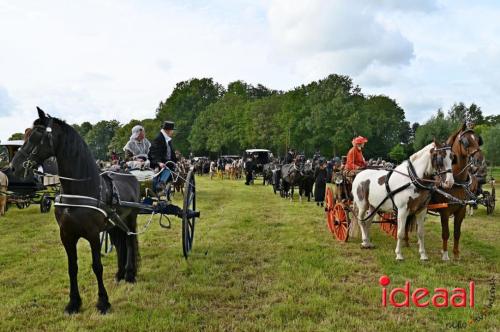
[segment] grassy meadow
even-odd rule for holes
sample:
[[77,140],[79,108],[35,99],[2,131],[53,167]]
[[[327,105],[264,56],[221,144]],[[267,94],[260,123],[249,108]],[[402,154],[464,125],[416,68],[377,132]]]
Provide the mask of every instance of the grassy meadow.
[[[112,306],[111,313],[101,316],[95,308],[98,287],[92,270],[89,244],[83,240],[79,242],[79,285],[83,303],[81,313],[69,317],[63,311],[68,299],[69,288],[66,255],[61,244],[53,212],[42,215],[36,205],[22,211],[12,206],[0,222],[0,331],[40,330],[45,331],[279,331],[437,331],[453,329],[476,331],[494,331],[500,329],[499,295],[491,310],[487,308],[491,277],[500,283],[500,210],[498,206],[494,216],[487,216],[484,207],[477,209],[473,217],[467,217],[462,228],[461,259],[442,262],[440,258],[441,240],[439,219],[429,216],[426,222],[426,246],[430,261],[420,263],[415,233],[411,237],[411,247],[402,249],[406,261],[396,262],[394,253],[395,241],[373,224],[372,237],[377,249],[361,250],[357,238],[343,244],[334,239],[327,229],[323,210],[312,203],[289,202],[274,195],[271,188],[260,185],[246,186],[241,181],[213,180],[197,177],[198,205],[203,215],[197,226],[193,253],[187,261],[182,257],[180,221],[176,217],[170,230],[161,229],[155,222],[147,232],[139,237],[141,252],[141,264],[137,284],[115,283],[116,261],[115,252],[103,257],[104,278]],[[412,290],[418,287],[451,289],[468,285],[469,280],[475,280],[475,308],[394,308],[381,306],[381,288],[377,279],[385,274],[391,278],[389,289],[403,286],[406,280],[410,280]],[[148,218],[140,217],[143,226]]]

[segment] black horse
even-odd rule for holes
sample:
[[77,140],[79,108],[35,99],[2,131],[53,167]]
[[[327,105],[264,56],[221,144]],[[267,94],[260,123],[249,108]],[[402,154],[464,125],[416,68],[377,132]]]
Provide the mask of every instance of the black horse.
[[[51,156],[56,156],[61,183],[61,197],[68,195],[68,197],[83,196],[95,201],[95,206],[77,207],[62,203],[56,206],[55,214],[60,230],[60,237],[67,253],[70,284],[70,299],[65,311],[71,314],[78,312],[81,306],[81,299],[78,288],[77,277],[78,268],[77,261],[77,242],[81,237],[89,241],[92,252],[92,267],[97,279],[98,287],[97,309],[104,315],[111,307],[103,281],[103,267],[101,262],[99,233],[107,229],[117,251],[118,269],[116,276],[117,281],[124,280],[132,283],[136,281],[139,254],[137,236],[133,234],[127,236],[126,229],[135,234],[137,210],[117,207],[116,211],[106,210],[106,206],[110,207],[117,194],[121,199],[132,202],[139,202],[139,184],[135,176],[114,174],[112,176],[100,175],[94,159],[87,145],[72,127],[59,119],[52,118],[38,108],[39,119],[35,120],[32,132],[29,138],[16,154],[12,161],[12,171],[16,174],[25,176],[38,165]],[[113,215],[124,223],[121,228],[111,225],[107,218],[113,219]],[[105,202],[104,206],[100,203]]]
[[307,201],[310,202],[311,197],[315,178],[314,177],[314,165],[312,162],[308,162],[303,166],[303,170],[299,179],[299,196],[301,201],[302,199],[303,194],[307,197]]

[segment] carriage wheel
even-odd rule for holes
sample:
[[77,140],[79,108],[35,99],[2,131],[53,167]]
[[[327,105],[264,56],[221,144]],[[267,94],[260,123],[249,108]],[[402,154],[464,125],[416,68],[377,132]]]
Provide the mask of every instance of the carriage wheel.
[[194,238],[195,225],[197,216],[194,212],[196,211],[196,196],[195,179],[194,175],[191,170],[187,175],[186,179],[184,191],[185,194],[184,199],[183,209],[182,230],[182,238],[183,254],[186,260],[191,250]]
[[380,225],[381,229],[383,230],[389,235],[397,239],[397,216],[395,212],[385,212],[380,215],[381,216]]
[[101,251],[103,255],[106,255],[112,252],[113,248],[113,246],[111,242],[109,233],[106,231],[104,231],[100,233],[100,239]]
[[333,193],[330,187],[328,187],[326,192],[325,199],[325,209],[326,215],[327,225],[331,233],[334,234],[334,219],[333,208],[334,204],[333,199]]
[[52,202],[48,194],[44,193],[41,198],[40,203],[40,209],[41,213],[47,213],[50,211],[52,204]]
[[333,232],[337,240],[345,242],[348,240],[349,234],[349,229],[350,221],[347,212],[343,203],[336,203],[333,208],[333,212],[334,222]]
[[28,207],[29,207],[30,203],[28,200],[22,200],[18,202],[16,202],[16,206],[20,209],[24,209]]

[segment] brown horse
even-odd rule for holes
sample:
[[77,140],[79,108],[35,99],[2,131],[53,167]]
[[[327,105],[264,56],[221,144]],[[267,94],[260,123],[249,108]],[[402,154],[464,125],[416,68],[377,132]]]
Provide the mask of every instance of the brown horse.
[[[453,173],[455,185],[450,189],[444,191],[462,201],[472,199],[468,195],[463,185],[468,184],[470,167],[476,167],[481,164],[484,158],[480,148],[481,143],[480,138],[472,129],[468,129],[464,123],[460,129],[448,138],[447,143],[452,146],[452,150],[456,158],[453,164]],[[462,222],[466,214],[466,205],[459,204],[455,204],[441,194],[435,193],[432,197],[430,204],[447,203],[448,207],[436,210],[440,215],[442,230],[442,260],[449,260],[448,251],[449,227],[449,219],[453,214],[454,220],[454,246],[453,251],[455,259],[459,259],[459,244]],[[406,233],[405,240],[407,241],[408,237]]]

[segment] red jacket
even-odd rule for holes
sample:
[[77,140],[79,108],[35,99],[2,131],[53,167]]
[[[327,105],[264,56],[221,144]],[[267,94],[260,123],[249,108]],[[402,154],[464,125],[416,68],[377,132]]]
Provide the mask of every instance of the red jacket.
[[347,155],[347,159],[345,167],[346,170],[355,170],[361,167],[365,167],[366,165],[362,152],[356,147],[352,147],[349,151]]

